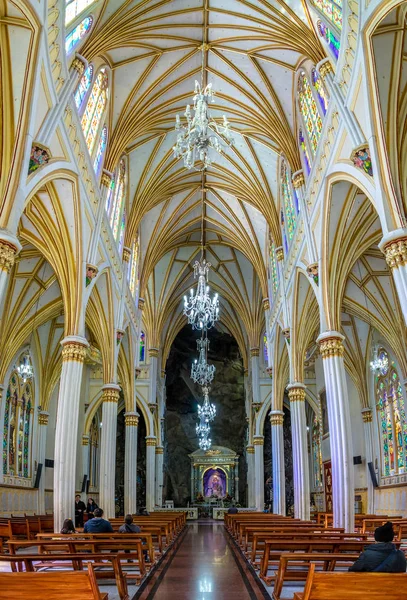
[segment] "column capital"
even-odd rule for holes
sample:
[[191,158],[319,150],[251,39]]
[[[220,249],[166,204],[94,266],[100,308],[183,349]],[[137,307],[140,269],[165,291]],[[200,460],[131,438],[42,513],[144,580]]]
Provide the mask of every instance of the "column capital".
[[304,175],[303,170],[297,170],[292,176],[292,180],[293,186],[296,190],[297,189],[305,185],[305,179]]
[[155,451],[156,455],[163,455],[164,453],[164,448],[161,446],[156,446],[156,450]]
[[246,447],[246,450],[248,454],[254,454],[254,446],[250,445]]
[[88,287],[94,278],[97,276],[98,272],[98,268],[97,266],[90,263],[87,263],[86,268],[86,287]]
[[282,411],[274,410],[269,413],[270,418],[270,422],[272,426],[281,426],[283,425],[284,417],[284,412]]
[[288,395],[290,402],[295,402],[299,401],[300,402],[305,401],[306,393],[306,387],[303,383],[297,382],[287,385]]
[[264,442],[264,436],[261,435],[257,435],[253,437],[253,446],[263,446]]
[[21,249],[21,245],[18,241],[18,246],[14,241],[14,239],[12,243],[8,238],[4,239],[3,232],[0,231],[0,270],[10,273],[11,270],[15,262],[15,258],[18,253]]
[[82,446],[88,446],[90,441],[90,435],[87,434],[83,434],[82,437]]
[[128,426],[137,427],[139,422],[139,414],[135,412],[126,412],[124,416],[125,416],[125,423],[126,427]]
[[334,73],[333,65],[329,59],[330,58],[325,58],[319,62],[316,66],[317,71],[324,80],[329,73]]
[[276,248],[276,257],[277,261],[283,261],[284,259],[284,251],[283,246],[279,246],[281,247]]
[[262,302],[263,302],[263,309],[266,311],[270,309],[270,302],[268,297],[266,298],[264,298]]
[[112,402],[117,403],[119,399],[120,395],[120,389],[121,389],[119,385],[112,383],[111,383],[104,385],[102,388],[102,402]]
[[361,411],[364,424],[365,423],[372,422],[372,416],[373,418],[372,409],[370,408],[365,408]]
[[247,377],[248,375],[248,368],[244,368],[244,377]]
[[68,336],[63,339],[61,343],[62,347],[62,360],[65,361],[80,362],[84,362],[86,357],[89,344],[85,337],[77,336]]
[[72,69],[76,71],[82,76],[84,72],[88,66],[88,61],[81,55],[77,53],[76,53],[73,61],[71,65]]
[[252,347],[254,348],[250,348],[250,355],[252,358],[255,357],[259,357],[260,351],[259,347]]
[[397,268],[400,266],[405,266],[407,263],[407,229],[399,229],[385,235],[379,244],[380,250],[384,253],[388,266],[392,269]]
[[45,411],[40,411],[38,414],[38,424],[41,425],[48,425],[49,417],[49,413]]
[[148,349],[148,354],[150,358],[157,358],[159,354],[159,348],[152,347]]
[[110,172],[103,168],[101,180],[101,185],[105,186],[105,187],[109,188],[114,177],[113,173]]
[[144,308],[145,304],[145,300],[143,298],[139,298],[138,303],[138,308],[142,311]]
[[154,446],[154,448],[157,444],[157,440],[155,436],[146,436],[146,446]]
[[129,262],[131,257],[131,248],[124,246],[123,249],[122,254],[122,258],[124,262]]
[[335,356],[343,356],[344,350],[343,341],[345,338],[342,334],[336,331],[329,331],[321,334],[316,340],[319,345],[320,349],[320,353],[322,358],[323,359]]
[[164,379],[166,375],[166,373],[165,369],[161,369],[160,375],[162,376],[160,377]]

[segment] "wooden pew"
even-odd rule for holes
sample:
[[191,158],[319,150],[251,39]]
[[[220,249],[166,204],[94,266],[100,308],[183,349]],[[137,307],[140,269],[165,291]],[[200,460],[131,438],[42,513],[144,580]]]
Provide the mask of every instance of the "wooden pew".
[[341,528],[323,529],[322,526],[313,525],[295,526],[286,527],[279,525],[270,526],[258,525],[254,526],[250,523],[249,526],[244,526],[242,529],[242,543],[240,544],[244,551],[247,551],[250,544],[253,540],[254,533],[260,533],[264,532],[273,533],[289,534],[296,533],[319,533],[323,532],[330,533],[343,533],[345,529]]
[[315,565],[315,569],[323,571],[333,571],[337,568],[347,570],[359,558],[359,554],[350,554],[344,553],[340,554],[328,553],[285,553],[281,554],[277,573],[274,578],[267,578],[267,584],[270,585],[272,579],[274,579],[274,587],[272,595],[273,600],[280,600],[285,581],[306,581],[309,569],[311,563]]
[[362,526],[362,533],[371,533],[373,534],[376,528],[381,526],[390,521],[393,523],[393,528],[396,534],[400,531],[401,526],[407,527],[407,519],[403,519],[400,517],[376,517],[372,518],[367,518],[363,519]]
[[92,565],[89,565],[87,572],[81,571],[65,573],[63,577],[57,573],[36,573],[26,572],[18,573],[0,572],[0,599],[4,600],[8,600],[16,598],[30,598],[30,600],[43,600],[45,596],[49,600],[108,600],[108,594],[100,594],[96,581]]
[[293,600],[341,600],[346,599],[359,600],[407,600],[407,574],[403,573],[362,573],[316,572],[315,565],[311,564],[303,593],[296,593]]

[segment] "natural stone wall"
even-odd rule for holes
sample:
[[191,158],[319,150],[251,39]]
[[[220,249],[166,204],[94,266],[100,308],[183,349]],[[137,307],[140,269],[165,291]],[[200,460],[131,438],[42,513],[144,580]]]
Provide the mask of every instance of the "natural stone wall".
[[[185,506],[190,499],[190,460],[188,455],[198,448],[198,441],[195,430],[197,422],[197,405],[202,402],[199,386],[195,386],[190,378],[191,363],[198,355],[196,347],[197,332],[193,332],[190,326],[186,326],[178,335],[172,347],[166,366],[167,400],[165,426],[165,456],[164,499],[173,499],[176,506]],[[243,365],[236,341],[228,334],[211,329],[210,336],[210,348],[208,361],[216,366],[216,371],[210,394],[211,401],[216,405],[217,415],[211,427],[212,444],[228,447],[239,454],[239,498],[245,504],[246,480],[246,464],[244,453],[247,426],[245,417],[244,396]]]

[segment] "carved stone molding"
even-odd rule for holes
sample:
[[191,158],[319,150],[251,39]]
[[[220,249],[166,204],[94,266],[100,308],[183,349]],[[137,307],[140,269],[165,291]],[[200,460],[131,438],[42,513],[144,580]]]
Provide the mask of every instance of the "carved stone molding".
[[159,374],[161,374],[161,378],[165,378],[166,374],[166,371],[163,369],[161,369],[161,373]]
[[284,417],[284,413],[279,413],[275,412],[277,413],[271,413],[270,416],[270,420],[271,426],[281,426],[283,425]]
[[131,249],[128,247],[124,246],[123,249],[122,254],[122,258],[124,262],[129,262],[131,257]]
[[76,55],[76,56],[72,63],[71,67],[81,75],[84,73],[86,66],[85,62],[78,56],[80,55]]
[[296,190],[297,189],[305,185],[305,180],[304,175],[302,171],[298,171],[293,175],[292,180],[293,186]]
[[149,348],[148,353],[150,358],[154,358],[153,357],[157,358],[159,354],[159,349],[157,348]]
[[110,173],[104,169],[102,173],[101,181],[101,185],[102,185],[108,188],[110,187],[113,178],[113,174]]
[[407,263],[407,238],[395,240],[386,245],[383,249],[388,266],[392,269],[396,269],[401,266],[405,266]]
[[118,346],[121,342],[125,334],[124,330],[117,329],[116,332],[116,343]]
[[4,240],[0,240],[0,269],[9,273],[14,265],[15,259],[17,252],[17,248],[10,243]]
[[253,439],[253,446],[259,445],[257,446],[263,446],[264,444],[264,437],[262,436],[255,436]]
[[84,362],[87,355],[87,346],[77,341],[67,341],[67,342],[63,343],[62,356],[62,360],[65,361]]
[[253,357],[258,357],[260,353],[260,349],[257,347],[253,347],[255,348],[250,348],[250,356]]
[[40,425],[44,425],[44,426],[48,425],[49,419],[49,413],[47,412],[40,412],[38,415],[38,424]]
[[82,446],[88,446],[90,442],[90,436],[88,435],[82,435]]
[[154,448],[157,444],[157,441],[155,437],[147,437],[146,440],[146,446],[154,446]]
[[288,395],[290,402],[301,402],[305,401],[306,393],[305,386],[297,384],[293,384],[289,386],[287,386],[288,394]]
[[290,345],[290,328],[286,328],[282,330],[282,333],[284,337]]
[[325,61],[318,65],[318,71],[321,77],[324,79],[329,73],[333,73],[334,71],[332,64],[329,59],[326,59]]
[[319,341],[320,354],[323,360],[324,359],[336,356],[343,356],[344,352],[343,340],[342,336],[338,337],[333,336],[331,337],[327,337],[320,340]]
[[363,422],[366,423],[372,422],[373,418],[372,411],[370,408],[366,408],[361,411],[362,413]]
[[118,403],[120,395],[120,387],[115,385],[111,387],[109,386],[104,386],[102,389],[102,401],[105,402],[111,402]]
[[247,446],[246,450],[248,454],[254,454],[254,446]]
[[125,426],[130,426],[137,427],[139,422],[139,417],[137,414],[133,413],[125,413]]
[[272,367],[268,367],[267,369],[266,367],[266,372],[271,379],[273,375],[273,371]]
[[164,448],[160,446],[157,446],[155,451],[156,455],[160,454],[164,454]]
[[283,261],[284,259],[284,250],[282,246],[281,246],[276,249],[276,257],[277,261]]

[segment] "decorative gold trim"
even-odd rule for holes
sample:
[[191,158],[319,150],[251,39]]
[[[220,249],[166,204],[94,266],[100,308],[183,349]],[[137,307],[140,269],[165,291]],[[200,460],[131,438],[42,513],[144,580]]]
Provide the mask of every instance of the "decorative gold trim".
[[362,412],[362,414],[363,422],[366,423],[372,422],[372,410],[370,409],[364,409]]
[[148,353],[150,358],[157,358],[159,354],[159,349],[157,348],[149,348]]
[[324,61],[319,67],[319,72],[320,76],[324,79],[330,72],[334,73],[334,70],[332,64],[329,60]]
[[112,402],[117,403],[119,399],[120,395],[120,393],[118,389],[112,387],[112,388],[108,387],[104,387],[102,393],[102,401],[105,402]]
[[250,348],[250,356],[253,357],[258,357],[260,353],[260,351],[258,347],[253,347],[255,348]]
[[303,172],[301,171],[294,175],[292,179],[293,186],[296,190],[297,189],[305,185],[305,178]]
[[83,435],[82,438],[82,446],[88,446],[90,442],[90,439],[88,435]]
[[166,371],[163,369],[161,369],[161,378],[165,378],[166,374]]
[[284,250],[282,246],[281,246],[276,249],[276,260],[280,262],[284,260]]
[[141,310],[143,310],[145,305],[145,300],[143,298],[139,298],[138,303],[138,308]]
[[108,188],[110,187],[112,179],[113,178],[109,175],[104,171],[103,171],[101,179],[101,185],[102,185]]
[[344,347],[341,338],[335,337],[331,337],[323,339],[319,342],[321,358],[324,359],[329,358],[335,356],[343,356],[344,352]]
[[124,262],[129,262],[131,257],[131,249],[128,247],[124,246],[123,249],[122,254],[122,258]]
[[48,425],[49,419],[49,414],[47,413],[39,413],[38,416],[38,424],[41,425]]
[[151,439],[146,439],[146,446],[152,446],[150,447],[154,446],[155,447],[157,443],[156,439],[154,437],[153,439],[149,438]]
[[156,455],[163,455],[164,453],[164,448],[160,446],[158,446],[155,451]]
[[290,402],[301,402],[305,401],[306,393],[305,389],[302,387],[293,387],[288,390],[288,395]]
[[137,367],[135,369],[135,375],[136,379],[140,376],[141,372],[141,368]]
[[263,308],[265,311],[270,309],[270,303],[269,298],[264,298],[263,301]]
[[247,377],[248,375],[248,368],[244,368],[244,376]]
[[86,266],[86,288],[91,283],[93,279],[97,276],[98,272],[98,267],[89,263]]
[[255,450],[254,452],[254,446],[247,446],[246,450],[248,454],[254,454]]
[[136,415],[132,415],[128,414],[130,415],[125,415],[125,426],[132,426],[137,427],[139,422],[139,417]]
[[0,240],[0,270],[10,273],[15,261],[15,259],[17,252],[17,248],[10,243],[4,240]]
[[79,73],[82,76],[85,70],[85,66],[84,62],[77,57],[73,60],[71,67],[72,65],[72,69],[73,69]]
[[63,344],[62,355],[62,361],[84,362],[87,355],[87,348],[86,346],[75,341],[69,341]]
[[264,437],[262,436],[257,436],[253,438],[253,445],[256,446],[263,446],[264,444]]
[[270,416],[270,420],[271,426],[282,426],[283,424],[284,419],[284,415],[282,414],[271,414]]
[[383,250],[388,266],[392,269],[398,268],[400,266],[405,266],[407,263],[407,238],[402,238],[393,241],[385,246]]
[[318,263],[312,263],[308,265],[307,269],[307,273],[309,277],[313,279],[316,284],[318,285],[319,281],[319,268]]

